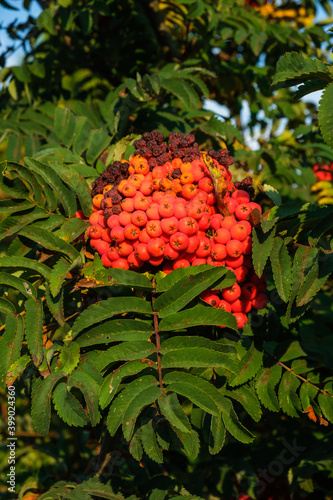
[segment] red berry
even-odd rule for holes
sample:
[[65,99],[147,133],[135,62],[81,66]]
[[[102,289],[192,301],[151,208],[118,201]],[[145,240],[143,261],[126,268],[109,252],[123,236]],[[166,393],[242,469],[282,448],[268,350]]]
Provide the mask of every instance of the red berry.
[[128,257],[130,254],[134,249],[133,245],[128,241],[125,240],[125,241],[119,243],[116,247],[121,257]]
[[152,238],[156,238],[161,236],[162,235],[162,231],[161,224],[160,220],[151,220],[147,222],[146,227],[147,234]]
[[124,228],[124,236],[129,240],[135,240],[139,237],[140,229],[136,226],[133,224],[127,224]]
[[230,231],[226,228],[218,228],[216,232],[215,238],[214,238],[217,243],[226,245],[225,244],[229,241],[231,240],[231,236]]
[[240,297],[241,293],[241,289],[239,285],[236,283],[230,287],[226,288],[223,290],[222,291],[222,296],[226,301],[230,303],[236,300]]
[[107,252],[107,256],[110,261],[114,261],[120,258],[120,254],[119,253],[115,247],[110,247]]
[[254,283],[250,282],[244,283],[241,288],[242,292],[242,295],[245,299],[250,300],[254,299],[257,294],[257,287]]
[[119,220],[119,216],[114,214],[110,216],[107,221],[107,226],[111,229],[116,226],[119,226],[120,224]]
[[170,239],[170,243],[171,247],[178,251],[186,250],[188,246],[189,242],[189,239],[187,235],[181,232],[176,232],[175,234],[171,235]]
[[159,203],[158,208],[159,214],[161,218],[166,218],[171,217],[174,215],[175,211],[175,206],[174,202],[168,201],[164,201]]
[[161,219],[161,228],[164,234],[171,236],[173,234],[178,231],[179,223],[178,219],[175,217],[167,217],[169,218],[165,218]]
[[190,264],[188,260],[184,259],[179,259],[179,258],[174,261],[173,268],[174,270],[179,268],[190,267]]
[[126,198],[121,201],[121,205],[122,211],[129,212],[129,213],[133,212],[135,207],[134,206],[134,200],[131,198]]
[[239,313],[233,313],[236,319],[238,328],[244,328],[248,321],[247,315],[241,312],[237,312]]
[[87,236],[90,238],[96,239],[100,239],[102,235],[103,228],[101,226],[97,225],[91,225],[93,226],[89,226],[87,230]]
[[237,268],[243,265],[244,259],[243,255],[238,256],[240,257],[233,257],[227,256],[225,260],[226,266],[228,266],[233,269]]
[[252,301],[252,305],[255,309],[259,310],[265,308],[267,304],[268,300],[267,296],[263,293],[259,292],[256,296]]
[[239,204],[249,203],[250,202],[250,198],[249,193],[243,190],[237,190],[232,193],[231,197],[236,200]]
[[152,220],[156,220],[160,219],[159,208],[159,207],[158,203],[156,203],[152,202],[148,207],[146,211],[146,212],[148,219]]
[[236,222],[236,220],[234,216],[233,215],[224,217],[221,223],[221,228],[225,228],[230,230],[230,229]]
[[138,258],[143,261],[146,261],[150,259],[150,255],[147,249],[147,244],[143,243],[138,243],[138,244],[135,248],[135,252]]
[[107,253],[103,253],[101,256],[101,260],[104,266],[104,267],[108,268],[112,267],[112,261],[107,257]]
[[237,240],[233,239],[232,239],[226,243],[226,251],[228,255],[229,256],[235,258],[240,256],[243,252],[243,247],[241,242]]
[[137,210],[133,212],[131,216],[131,221],[135,226],[140,227],[144,227],[147,222],[147,217],[146,213],[142,210]]
[[237,201],[234,199],[230,197],[226,197],[224,200],[224,204],[226,205],[228,209],[230,214],[234,214],[236,210],[239,205]]
[[185,217],[179,220],[179,225],[178,227],[180,232],[182,232],[189,236],[192,236],[196,234],[198,229],[198,224],[196,220],[194,218],[190,217]]
[[131,224],[131,213],[130,213],[126,211],[121,211],[118,217],[118,219],[120,224],[125,227],[126,225]]
[[242,204],[238,206],[235,211],[235,215],[238,220],[245,220],[249,215],[252,209],[251,208],[249,204]]
[[231,304],[225,300],[223,298],[219,303],[217,307],[226,311],[227,312],[231,312]]
[[211,243],[208,237],[203,237],[199,238],[199,242],[198,249],[197,247],[195,254],[196,252],[197,257],[202,258],[208,257],[210,255],[211,249]]
[[202,258],[197,258],[192,261],[192,266],[201,265],[206,264],[207,263],[206,259]]
[[217,308],[220,302],[220,298],[217,295],[213,293],[209,290],[207,290],[201,294],[200,295],[201,298],[206,302],[211,305]]
[[112,268],[116,268],[128,270],[129,269],[129,265],[127,259],[123,258],[120,258],[112,262]]
[[147,249],[150,256],[151,257],[153,257],[158,258],[163,256],[164,252],[165,245],[164,241],[160,238],[156,237],[157,238],[151,238],[149,242],[147,244]]

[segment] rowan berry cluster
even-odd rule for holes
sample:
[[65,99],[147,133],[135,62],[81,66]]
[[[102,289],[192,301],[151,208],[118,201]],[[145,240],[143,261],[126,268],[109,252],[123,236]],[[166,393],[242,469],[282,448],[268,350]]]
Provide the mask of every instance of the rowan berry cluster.
[[329,163],[331,164],[326,164],[320,165],[321,164],[316,164],[312,167],[315,175],[319,181],[325,180],[328,181],[333,181],[333,163]]
[[[231,173],[228,168],[233,160],[227,154],[227,150],[216,151],[210,150],[208,154],[219,171],[227,188],[223,201],[226,208],[225,215],[218,213],[214,184],[207,166],[203,160],[192,135],[171,134],[169,145],[165,146],[163,135],[155,131],[146,134],[134,144],[137,149],[127,162],[114,162],[102,175],[102,181],[107,180],[108,184],[103,184],[102,193],[93,191],[93,213],[90,217],[90,226],[87,232],[92,247],[97,250],[105,267],[140,270],[161,268],[166,274],[178,268],[206,264],[214,266],[225,266],[236,273],[237,284],[221,292],[207,291],[202,295],[203,300],[216,307],[222,308],[234,314],[241,329],[247,323],[247,314],[252,307],[259,309],[265,307],[267,300],[264,294],[265,282],[254,274],[251,255],[252,249],[250,214],[255,208],[261,211],[261,206],[251,201],[251,179],[246,179],[237,185],[231,182]],[[156,164],[164,154],[170,155],[170,159],[162,164]],[[94,191],[99,186],[98,179],[94,183]],[[163,147],[166,151],[160,154]]]

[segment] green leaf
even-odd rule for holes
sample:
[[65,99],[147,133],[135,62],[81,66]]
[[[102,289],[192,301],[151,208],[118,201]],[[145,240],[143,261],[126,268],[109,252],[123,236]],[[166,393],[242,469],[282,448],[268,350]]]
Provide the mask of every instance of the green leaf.
[[9,257],[0,257],[0,267],[17,268],[21,268],[30,269],[37,272],[37,274],[42,275],[45,279],[49,279],[50,275],[50,269],[45,265],[41,263],[28,258],[22,257],[11,256]]
[[333,398],[331,395],[320,393],[318,396],[318,403],[320,407],[323,412],[324,416],[328,419],[330,423],[333,423]]
[[156,299],[154,303],[154,310],[159,312],[159,317],[163,318],[178,311],[187,305],[191,300],[199,295],[203,291],[211,287],[214,283],[225,275],[227,270],[224,266],[214,267],[198,274],[188,276],[188,277],[181,279],[165,292]]
[[115,399],[111,405],[107,419],[107,428],[112,437],[124,420],[124,416],[127,410],[137,396],[139,394],[146,389],[152,387],[157,388],[157,379],[151,375],[145,375],[137,378],[125,387]]
[[43,247],[56,252],[60,252],[64,254],[69,257],[72,262],[79,256],[79,252],[71,245],[67,243],[62,239],[56,236],[48,231],[41,228],[28,226],[20,231],[20,235],[24,236],[28,238],[37,243]]
[[[64,183],[66,183],[77,194],[83,213],[88,217],[91,213],[91,193],[87,182],[84,178],[80,173],[81,172],[77,170],[71,165],[65,164],[60,162],[50,161],[49,164],[52,169],[57,173]],[[82,169],[84,166],[82,164]]]
[[45,182],[54,192],[57,197],[60,201],[64,208],[66,215],[70,217],[74,216],[77,209],[76,201],[75,196],[63,183],[60,178],[48,165],[41,162],[35,159],[31,158],[25,158],[25,162],[31,170],[39,175],[43,178]]
[[[12,365],[20,358],[24,333],[24,326],[22,316],[14,316],[10,310],[6,320],[4,332],[0,340],[0,383],[4,382],[9,371]],[[1,306],[0,311],[3,312],[6,311]],[[2,304],[4,300],[3,298],[1,304]]]
[[152,420],[149,420],[148,422],[140,427],[140,436],[142,445],[145,452],[149,458],[158,463],[163,463],[163,454],[161,449],[158,444]]
[[243,406],[247,413],[251,416],[254,421],[259,422],[262,415],[261,406],[255,393],[248,385],[244,385],[233,391],[222,392],[239,402]]
[[0,224],[0,239],[2,239],[13,235],[21,230],[25,227],[30,224],[35,220],[41,219],[49,217],[49,214],[42,209],[36,207],[28,213],[19,215],[10,216],[4,219]]
[[312,267],[306,276],[297,294],[296,301],[296,305],[299,307],[303,306],[309,303],[310,301],[318,292],[325,284],[333,270],[333,255],[331,254],[329,255],[320,255],[318,259],[314,263]]
[[121,319],[115,320],[106,321],[102,324],[90,329],[82,334],[77,338],[77,342],[80,347],[85,347],[98,344],[106,344],[117,341],[148,340],[154,332],[153,326],[145,322],[133,319]]
[[276,394],[274,388],[280,380],[282,371],[282,367],[279,365],[275,365],[270,368],[262,368],[258,373],[255,385],[256,391],[258,395],[259,399],[264,406],[271,411],[275,411],[276,412],[280,410],[278,399]]
[[72,341],[67,345],[65,344],[61,349],[57,366],[56,371],[60,370],[68,374],[72,373],[78,364],[80,360],[80,348],[76,341]]
[[295,300],[306,278],[307,273],[312,267],[314,262],[318,254],[318,250],[315,248],[311,248],[302,246],[297,249],[294,258],[293,267],[292,271],[293,275],[293,283],[286,316],[288,323],[294,322],[304,313],[308,306],[304,305],[297,308],[294,304]]
[[8,273],[0,272],[0,284],[8,286],[16,289],[20,292],[27,298],[32,298],[36,299],[37,295],[37,292],[34,286],[27,281],[21,278],[15,276]]
[[25,336],[30,353],[35,366],[39,366],[43,360],[44,355],[43,342],[43,306],[41,300],[36,300],[30,297],[25,303],[25,308],[26,312],[25,319]]
[[192,308],[186,309],[175,314],[171,314],[167,317],[163,318],[159,325],[160,331],[172,331],[191,327],[195,326],[210,325],[225,326],[238,332],[238,329],[235,317],[231,314],[221,309],[217,309],[210,306],[206,306],[199,304]]
[[329,81],[330,77],[327,65],[318,59],[309,57],[303,54],[295,52],[289,52],[282,56],[279,60],[276,67],[276,72],[272,84],[272,88],[277,89],[285,87],[288,87],[302,83],[308,80],[322,78]]
[[55,110],[54,121],[54,130],[59,139],[62,140],[65,132],[66,126],[69,121],[71,113],[70,109],[67,107],[64,108],[60,106],[57,106]]
[[214,455],[220,452],[224,444],[226,435],[226,430],[222,418],[222,414],[221,411],[217,417],[211,415],[211,420],[209,438],[209,454]]
[[269,257],[273,247],[274,238],[275,234],[275,226],[268,233],[264,233],[259,229],[253,228],[252,235],[252,254],[253,264],[255,272],[259,278],[261,277],[268,258]]
[[109,405],[109,404],[117,393],[117,389],[124,378],[129,376],[136,375],[147,368],[149,365],[145,363],[141,359],[127,362],[115,370],[106,377],[100,389],[99,402],[102,409]]
[[199,265],[201,266],[196,266],[177,269],[166,275],[159,279],[159,275],[156,276],[157,285],[156,286],[156,292],[159,293],[164,292],[170,289],[174,285],[178,282],[182,281],[186,278],[190,279],[191,276],[194,276],[203,272],[211,269],[211,266],[207,265]]
[[[86,500],[85,496],[89,494],[94,498],[101,498],[109,500],[124,500],[124,496],[120,493],[115,493],[110,485],[103,483],[100,478],[95,476],[87,480],[82,482],[76,486],[75,492],[77,492],[77,495],[75,499],[73,497],[73,500]],[[72,499],[72,495],[65,494],[67,495],[69,500]],[[136,500],[136,499],[128,496],[128,500]]]
[[190,349],[195,347],[199,348],[202,347],[227,354],[232,358],[235,358],[237,355],[237,351],[236,347],[230,344],[224,344],[221,340],[215,341],[203,337],[197,336],[174,336],[176,337],[171,337],[165,340],[161,343],[160,353],[164,355],[169,352],[177,351],[178,349],[183,348]]
[[318,390],[315,386],[308,382],[304,382],[301,386],[300,389],[299,394],[303,409],[304,410],[305,410],[310,406],[312,406],[314,402],[314,398],[315,398],[318,392]]
[[124,437],[128,441],[130,440],[133,434],[136,421],[139,415],[145,406],[151,405],[161,394],[161,388],[154,386],[148,387],[143,390],[138,392],[137,396],[133,399],[125,412],[123,419],[122,428]]
[[194,347],[190,348],[181,348],[165,353],[162,357],[161,364],[162,368],[172,368],[176,367],[180,368],[201,367],[210,367],[227,369],[233,373],[237,373],[237,364],[231,360],[228,354],[225,354],[208,349],[204,347]]
[[319,102],[319,111],[318,115],[320,128],[324,140],[326,144],[332,148],[333,146],[333,131],[332,133],[333,125],[333,120],[331,110],[330,112],[333,93],[333,83],[329,83],[323,92],[322,96]]
[[88,409],[88,413],[92,426],[96,426],[99,422],[101,418],[101,415],[99,411],[98,404],[99,386],[95,379],[89,374],[84,372],[80,369],[77,369],[73,372],[72,372],[68,380],[67,390],[69,391],[72,387],[78,388],[82,393],[85,399]]
[[274,282],[278,293],[282,300],[287,303],[290,295],[292,284],[292,263],[291,258],[289,255],[288,250],[284,243],[283,239],[279,237],[275,237],[273,241],[273,246],[271,251],[270,258],[273,274]]
[[56,387],[53,393],[53,400],[55,408],[58,414],[66,424],[70,426],[81,427],[86,425],[89,421],[86,413],[78,401],[67,389],[66,383],[60,382]]
[[133,436],[130,442],[129,447],[129,451],[135,460],[140,461],[142,457],[143,453],[143,449],[139,438],[140,430],[140,428]]
[[96,368],[100,371],[104,369],[108,365],[116,361],[122,361],[139,359],[143,359],[157,351],[156,350],[156,346],[151,342],[145,341],[133,341],[131,342],[124,342],[115,346],[113,346],[107,350],[102,352],[101,353],[95,363]]
[[21,157],[22,139],[21,135],[14,135],[14,134],[9,136],[7,147],[7,155],[6,153],[7,160],[15,162],[19,162]]
[[61,257],[54,266],[51,272],[49,284],[50,290],[54,298],[59,293],[68,273],[69,273],[73,266],[73,263],[68,261]]
[[55,235],[66,242],[72,242],[76,240],[88,227],[88,222],[79,218],[73,217],[75,218],[71,218],[62,224],[60,228],[55,231],[54,234]]
[[74,323],[73,328],[73,338],[82,330],[94,324],[110,318],[116,315],[128,312],[148,314],[152,312],[150,303],[138,297],[112,297],[92,305],[81,313]]
[[35,431],[44,436],[48,434],[50,425],[51,415],[51,398],[53,390],[58,381],[66,375],[66,374],[62,372],[52,373],[39,383],[38,387],[32,399],[31,413],[33,428],[34,426]]
[[222,419],[225,426],[228,431],[234,438],[243,443],[247,444],[253,442],[254,438],[253,434],[244,427],[240,422],[234,409],[232,408],[228,415],[222,413]]
[[[86,116],[81,116],[76,118],[75,136],[73,144],[73,150],[75,154],[80,155],[87,149],[88,145],[88,139],[92,131],[92,127],[88,120]],[[84,165],[81,166],[84,168]]]
[[[190,433],[185,433],[174,427],[173,429],[177,437],[176,445],[176,449],[181,451],[192,461],[196,459],[199,453],[200,449],[200,440],[198,434],[193,428]],[[190,497],[192,500],[193,496]],[[185,497],[181,497],[182,499]]]
[[189,86],[183,81],[172,79],[163,78],[161,73],[160,75],[161,81],[161,87],[176,96],[181,102],[185,109],[190,109],[193,97],[189,90]]
[[296,391],[300,385],[300,381],[292,372],[287,371],[283,375],[279,386],[278,393],[281,409],[291,417],[299,417],[298,411],[302,411],[301,403],[297,394],[296,395]]
[[[13,385],[16,380],[22,373],[25,369],[27,365],[31,362],[31,359],[29,354],[25,354],[16,360],[10,367],[8,371],[6,379],[6,383],[7,387],[11,385]],[[1,360],[1,355],[0,357],[0,362]],[[0,376],[0,381],[1,379],[1,374]]]
[[83,269],[83,275],[88,279],[96,281],[97,283],[106,284],[109,286],[113,286],[122,285],[134,288],[152,289],[152,284],[147,277],[134,271],[118,269],[106,269],[103,265],[100,258],[95,258],[94,262],[89,262]]
[[62,287],[60,291],[56,296],[52,295],[50,291],[49,285],[47,282],[45,285],[45,293],[46,303],[51,313],[56,320],[61,326],[65,326],[64,311],[64,291]]
[[255,376],[261,367],[263,359],[263,352],[256,349],[253,342],[251,346],[246,353],[239,362],[238,368],[236,372],[238,374],[229,380],[229,385],[233,387],[242,384],[246,382]]
[[263,190],[267,196],[271,199],[276,206],[280,206],[282,202],[281,197],[277,190],[274,187],[267,184],[264,184],[263,186]]
[[15,101],[19,100],[18,99],[18,94],[16,84],[16,80],[13,78],[12,78],[7,88],[10,95],[13,99]]
[[109,144],[111,140],[110,135],[103,129],[101,128],[96,130],[92,130],[90,134],[87,142],[88,146],[86,154],[86,159],[89,165],[94,163],[101,154],[105,151]]
[[158,402],[159,407],[162,413],[169,422],[169,423],[183,432],[191,432],[191,426],[187,417],[182,407],[179,403],[176,393],[171,393],[167,395],[165,394],[160,395]]
[[[183,394],[177,390],[173,391],[186,397],[191,394],[191,390],[193,387],[193,395],[188,398],[199,407],[216,416],[218,414],[216,410],[220,410],[225,413],[228,413],[230,409],[230,402],[209,382],[200,377],[184,372],[173,371],[166,374],[163,378],[164,383],[169,384],[177,384],[176,388],[181,390],[181,387],[186,384],[186,394]],[[200,393],[203,399],[201,404],[208,405],[212,411],[205,410],[205,409],[194,401],[193,397],[198,397],[198,402],[201,402]],[[168,384],[167,390],[171,390],[170,386]]]

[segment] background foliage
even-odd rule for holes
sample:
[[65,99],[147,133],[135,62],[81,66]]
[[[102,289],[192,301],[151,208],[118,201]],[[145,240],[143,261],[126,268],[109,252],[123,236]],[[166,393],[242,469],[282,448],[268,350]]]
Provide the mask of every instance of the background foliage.
[[[7,27],[8,34],[27,48],[21,66],[5,67],[7,53],[1,55],[0,132],[2,163],[0,214],[1,318],[0,363],[2,410],[6,419],[6,385],[17,385],[17,479],[21,497],[29,491],[50,498],[233,498],[246,494],[253,498],[330,498],[333,490],[331,452],[329,448],[333,419],[332,390],[332,281],[332,207],[327,203],[317,204],[313,163],[333,162],[331,126],[331,38],[324,28],[330,21],[330,4],[324,4],[328,20],[313,24],[317,6],[312,1],[271,3],[235,1],[83,1],[39,1],[43,11],[38,18]],[[131,155],[133,142],[142,132],[156,128],[167,135],[170,131],[193,132],[203,149],[227,147],[236,160],[232,172],[235,180],[252,175],[257,199],[264,207],[264,216],[254,233],[254,266],[259,276],[265,270],[268,283],[269,305],[240,332],[228,314],[205,306],[198,296],[207,286],[228,286],[235,278],[220,268],[199,269],[193,282],[184,269],[165,278],[105,270],[80,239],[88,224],[74,215],[78,209],[90,216],[90,185],[110,161]],[[325,89],[319,109],[298,99],[316,89]],[[227,107],[229,118],[221,121],[206,107],[209,99]],[[6,483],[8,449],[0,448],[1,477]],[[248,137],[259,133],[258,149],[250,151]],[[247,124],[240,117],[246,102],[250,111]],[[162,376],[167,392],[157,388]],[[222,324],[227,327],[224,334],[214,326]],[[105,335],[105,327],[112,329],[113,335]],[[6,438],[5,422],[0,430]],[[288,462],[281,460],[288,450]]]

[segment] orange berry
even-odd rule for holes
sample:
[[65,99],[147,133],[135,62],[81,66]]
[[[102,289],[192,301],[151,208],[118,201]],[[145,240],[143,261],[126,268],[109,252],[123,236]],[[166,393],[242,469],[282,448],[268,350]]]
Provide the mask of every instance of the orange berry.
[[103,194],[98,194],[94,196],[92,202],[93,200],[93,206],[94,204],[95,208],[100,209],[101,202],[104,198]]
[[127,179],[122,179],[124,180],[121,180],[118,186],[118,190],[122,195],[123,191],[123,188],[126,183],[127,183]]
[[166,191],[170,189],[172,185],[172,181],[171,180],[167,178],[162,178],[159,185],[161,191]]
[[186,184],[192,184],[194,180],[194,176],[193,175],[190,171],[186,171],[181,175],[180,180],[181,184],[185,185]]
[[113,184],[110,184],[106,185],[103,189],[103,194],[104,194],[113,188],[114,185]]

